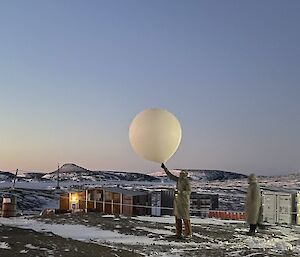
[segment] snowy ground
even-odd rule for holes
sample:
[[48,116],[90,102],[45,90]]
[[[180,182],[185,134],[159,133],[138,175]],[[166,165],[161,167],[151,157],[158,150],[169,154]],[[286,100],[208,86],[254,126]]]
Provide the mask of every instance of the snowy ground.
[[[129,253],[125,250],[131,251],[128,256],[134,256],[133,253],[154,257],[159,256],[169,257],[188,256],[242,256],[246,257],[259,256],[300,256],[300,227],[296,226],[277,226],[269,227],[265,230],[259,232],[256,236],[252,237],[246,235],[247,228],[243,222],[234,222],[209,219],[192,218],[193,230],[193,240],[179,240],[174,238],[174,218],[169,216],[163,217],[135,217],[129,218],[121,216],[117,217],[110,215],[101,215],[97,213],[79,214],[72,214],[56,215],[45,217],[36,216],[5,219],[0,217],[0,228],[6,228],[0,237],[0,256],[16,256],[14,255],[7,255],[17,246],[8,238],[7,229],[28,229],[44,236],[47,234],[57,235],[57,242],[73,239],[83,242],[90,247],[84,247],[81,249],[91,249],[101,246],[111,247],[110,253],[116,253],[116,256],[125,256]],[[41,252],[53,251],[55,243],[50,247],[46,247],[35,241],[35,244],[31,243],[35,249],[28,248],[28,242],[18,250],[32,251],[38,248],[46,248],[49,250],[38,250]],[[55,256],[68,256],[65,250],[70,248],[62,248],[60,255],[52,255]],[[97,254],[92,256],[106,256]],[[31,255],[34,256],[45,256],[43,255]],[[56,249],[60,249],[59,244]]]
[[119,249],[112,249],[111,247],[93,244],[91,244],[68,238],[63,238],[52,233],[48,232],[37,232],[33,230],[1,225],[0,228],[0,257],[22,257],[20,256],[32,257],[42,256],[49,257],[56,257],[60,256],[67,257],[77,257],[75,256],[88,257],[100,256],[107,257],[114,257],[118,256],[123,257],[139,257],[140,255],[133,252]]

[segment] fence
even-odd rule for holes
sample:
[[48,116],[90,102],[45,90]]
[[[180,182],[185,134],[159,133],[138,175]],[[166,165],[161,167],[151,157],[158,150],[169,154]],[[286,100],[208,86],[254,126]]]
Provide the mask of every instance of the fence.
[[245,212],[237,212],[219,211],[209,211],[209,218],[213,218],[229,220],[245,220],[246,217]]

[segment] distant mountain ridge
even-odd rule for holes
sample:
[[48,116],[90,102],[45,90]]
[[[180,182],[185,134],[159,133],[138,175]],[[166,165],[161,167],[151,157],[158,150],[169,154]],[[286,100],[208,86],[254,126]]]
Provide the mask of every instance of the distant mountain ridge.
[[[142,181],[157,182],[168,179],[166,175],[163,170],[154,173],[148,174],[134,172],[116,171],[94,171],[84,168],[72,163],[67,163],[60,167],[59,174],[60,181],[104,181],[108,180],[125,181]],[[243,174],[233,172],[217,170],[197,169],[181,169],[188,172],[191,179],[195,181],[210,181],[219,180],[242,179],[247,178],[247,176]],[[18,180],[23,180],[30,181],[34,180],[39,181],[41,180],[46,181],[48,180],[53,181],[57,179],[57,170],[49,173],[29,172],[22,176],[18,176]],[[0,172],[0,181],[12,181],[14,177],[14,174],[7,172]],[[171,170],[175,174],[179,175],[181,170]]]
[[[174,169],[176,170],[171,170],[175,175],[179,175],[180,171],[187,171],[189,176],[192,180],[199,181],[207,181],[220,180],[241,179],[247,178],[247,175],[242,174],[233,172],[219,170],[195,169]],[[164,171],[160,171],[160,172],[151,173],[150,175],[158,177],[163,177],[167,178],[167,176]]]
[[239,173],[231,172],[227,171],[217,170],[208,170],[204,169],[206,170],[184,170],[190,172],[191,174],[191,178],[196,178],[194,179],[199,180],[204,177],[209,181],[216,180],[220,180],[239,179],[243,179],[248,177],[249,176]]
[[10,172],[0,171],[0,181],[9,181],[13,180],[14,176],[14,174]]
[[[68,164],[64,164],[59,170],[59,174],[60,180],[65,181],[63,180],[84,181],[86,180],[91,181],[111,180],[115,180],[119,181],[121,180],[130,181],[160,181],[160,179],[146,174],[133,172],[115,171],[92,171],[85,168],[79,166],[75,164],[70,163]],[[52,180],[57,179],[57,170],[54,171],[45,175],[41,178]]]

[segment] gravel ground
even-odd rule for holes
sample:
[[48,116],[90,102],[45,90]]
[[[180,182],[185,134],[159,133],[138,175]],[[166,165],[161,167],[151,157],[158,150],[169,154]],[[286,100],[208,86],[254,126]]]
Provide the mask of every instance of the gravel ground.
[[95,244],[83,242],[75,240],[63,238],[52,233],[39,233],[29,229],[23,229],[2,225],[0,228],[0,257],[15,257],[19,256],[34,257],[40,257],[44,256],[51,257],[74,257],[78,256],[85,257],[101,256],[106,257],[114,257],[118,256],[123,257],[139,257],[140,255],[132,251],[123,250]]
[[210,256],[214,257],[231,256],[270,256],[300,256],[300,250],[297,246],[300,242],[300,234],[299,227],[269,227],[259,232],[256,236],[252,237],[246,235],[247,229],[246,225],[242,223],[234,224],[227,223],[221,224],[193,224],[193,238],[190,240],[179,240],[174,238],[175,229],[173,224],[160,223],[156,222],[139,220],[132,218],[123,217],[103,216],[97,213],[79,214],[75,214],[55,215],[47,217],[34,217],[35,220],[53,224],[79,224],[117,232],[123,234],[145,237],[152,239],[151,243],[142,242],[137,244],[130,244],[107,242],[111,247],[119,249],[133,250],[147,256]]
[[[268,227],[264,230],[259,231],[254,237],[246,236],[247,228],[244,223],[231,223],[219,221],[203,220],[203,223],[193,223],[193,238],[190,240],[183,240],[175,239],[174,235],[175,231],[173,223],[154,222],[150,216],[149,221],[143,220],[143,217],[134,217],[130,218],[122,216],[118,217],[93,213],[79,213],[75,214],[67,214],[44,216],[38,216],[30,217],[31,220],[44,223],[51,225],[55,224],[84,225],[89,228],[114,232],[129,238],[141,238],[141,241],[136,243],[127,241],[115,243],[113,239],[107,240],[92,238],[88,241],[84,242],[63,238],[50,233],[43,232],[39,233],[32,230],[28,230],[4,226],[0,226],[1,236],[0,241],[7,242],[12,250],[0,249],[0,256],[25,256],[20,252],[24,250],[28,251],[27,256],[105,256],[147,256],[156,257],[161,256],[168,257],[191,256],[216,257],[229,256],[236,257],[241,256],[248,257],[256,256],[254,257],[267,256],[271,257],[284,256],[288,257],[295,256],[300,256],[300,230],[298,226],[287,227],[281,226]],[[40,249],[31,249],[28,243]],[[8,253],[13,255],[4,255]],[[172,221],[172,217],[168,219]]]

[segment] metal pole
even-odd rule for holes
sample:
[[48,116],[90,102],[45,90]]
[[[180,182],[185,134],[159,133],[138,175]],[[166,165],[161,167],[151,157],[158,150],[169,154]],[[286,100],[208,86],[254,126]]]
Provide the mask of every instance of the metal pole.
[[86,213],[88,210],[88,191],[86,188],[85,201],[86,199],[85,205]]
[[15,182],[17,177],[18,171],[18,169],[16,169],[16,171],[13,182],[12,189],[13,191],[15,187]]
[[123,214],[123,195],[121,192],[120,197],[120,214]]
[[102,204],[103,209],[103,213],[106,214],[105,211],[105,191],[103,188],[103,206]]
[[56,189],[60,189],[59,182],[59,171],[60,169],[59,164],[58,162],[57,176],[57,184]]

